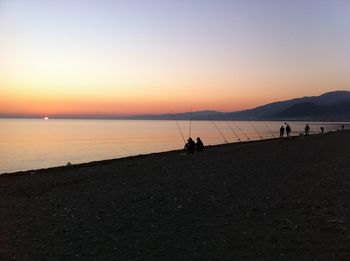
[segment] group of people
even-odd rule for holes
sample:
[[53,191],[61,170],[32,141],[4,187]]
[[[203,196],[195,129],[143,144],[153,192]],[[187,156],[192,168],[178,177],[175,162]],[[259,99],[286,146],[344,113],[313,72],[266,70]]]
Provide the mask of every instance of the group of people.
[[[291,132],[292,131],[290,126],[288,125],[290,124],[285,123],[286,125],[285,129],[283,125],[280,128],[280,134],[279,138],[283,138],[284,137],[284,133],[286,130],[286,136],[290,138]],[[307,124],[306,124],[304,132],[305,135],[309,135],[310,129],[309,125]],[[322,127],[321,126],[321,130],[322,134],[324,132],[324,128]]]
[[[204,145],[202,141],[198,136],[195,143],[194,141],[190,136],[186,143],[184,149],[189,153],[193,153],[196,149],[197,151],[201,151],[204,149]],[[292,130],[289,124],[287,123],[284,124],[286,125],[284,128],[283,124],[280,128],[280,134],[279,138],[283,138],[284,137],[284,133],[286,132],[286,136],[289,137],[291,136],[291,132]],[[307,123],[304,130],[304,135],[309,135],[310,131],[310,127]],[[324,127],[321,126],[320,129],[322,134],[323,132],[324,134]],[[343,132],[344,128],[344,125],[341,125],[341,129]]]
[[[308,135],[309,135],[310,129],[309,125],[307,124],[305,127],[305,133],[303,134]],[[323,134],[324,132],[324,128],[322,125],[320,128],[321,133]],[[344,125],[341,125],[341,130],[344,131]]]
[[190,137],[187,141],[187,143],[185,145],[185,149],[188,153],[192,153],[196,150],[198,151],[202,151],[204,149],[204,145],[202,141],[198,136],[197,138],[197,142],[194,142],[192,138]]
[[[285,123],[286,125],[286,127],[285,127],[282,125],[280,129],[280,136],[278,137],[282,138],[284,137],[284,133],[286,130],[287,137],[290,137],[291,131],[291,126],[290,128],[289,124]],[[310,134],[310,127],[307,123],[304,130],[304,135],[306,135],[306,136]],[[320,128],[321,133],[323,134],[324,132],[324,128],[322,125]],[[341,125],[341,129],[343,132],[344,128],[344,125]]]
[[282,125],[280,129],[280,134],[279,138],[283,138],[284,136],[285,130],[286,132],[287,137],[290,137],[291,133],[291,131],[292,131],[290,126],[288,125],[290,124],[285,123],[286,125],[285,129],[283,125]]

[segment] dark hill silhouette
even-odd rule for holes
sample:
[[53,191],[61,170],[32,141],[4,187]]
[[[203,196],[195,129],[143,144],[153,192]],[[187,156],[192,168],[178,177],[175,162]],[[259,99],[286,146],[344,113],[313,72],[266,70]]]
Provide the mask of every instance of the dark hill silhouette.
[[[326,120],[330,119],[339,120],[350,120],[350,91],[334,91],[325,93],[319,96],[308,96],[282,101],[275,102],[267,104],[251,109],[234,112],[222,112],[211,110],[188,112],[173,114],[164,114],[156,115],[152,114],[144,115],[125,116],[111,115],[56,115],[52,118],[99,119],[126,119],[149,120],[170,120],[172,119],[183,120],[266,120],[273,119],[271,120],[282,119],[309,119]],[[0,118],[15,117],[23,117],[27,118],[31,117],[36,118],[41,116],[30,115],[0,115]]]
[[330,112],[330,113],[335,114],[345,113],[345,115],[347,115],[350,119],[350,100],[348,100],[343,102],[337,103],[332,105]]
[[326,105],[338,103],[344,101],[350,100],[350,92],[348,91],[336,91],[332,92],[328,92],[319,96],[311,97],[310,96],[308,102],[312,102],[319,105]]
[[[311,103],[322,106],[344,101],[346,100],[350,100],[350,91],[335,91],[333,92],[328,92],[319,96],[306,96],[301,98],[297,98],[289,100],[276,102],[257,107],[253,109],[246,110],[237,112],[226,113],[227,118],[240,119],[264,119],[275,118],[278,114],[294,105],[304,103]],[[298,110],[302,110],[301,106]],[[309,110],[312,108],[304,108]]]
[[[259,120],[283,118],[291,118],[320,117],[323,115],[329,115],[333,114],[342,115],[347,115],[342,111],[347,109],[341,104],[350,99],[350,91],[336,91],[323,94],[319,96],[307,96],[299,98],[267,104],[251,109],[235,112],[227,112],[227,113],[210,110],[193,112],[178,113],[173,115],[169,114],[155,115],[135,115],[137,116],[127,117],[131,119],[156,120],[165,120],[174,119],[174,117],[179,120],[238,120]],[[332,110],[332,113],[327,113],[327,110]],[[334,107],[327,105],[334,104]],[[335,103],[339,103],[336,108]]]
[[212,110],[204,110],[206,111],[187,112],[183,113],[171,114],[149,115],[137,115],[129,117],[127,118],[132,119],[153,120],[168,120],[172,119],[183,120],[191,120],[189,119],[198,120],[211,120],[221,118],[221,116],[225,114],[225,113]]
[[285,110],[273,115],[273,118],[286,119],[323,119],[327,120],[344,119],[350,119],[350,99],[348,100],[330,104],[323,105],[323,106],[308,102],[300,103],[292,106]]
[[284,110],[276,114],[272,115],[273,118],[293,118],[312,117],[318,117],[325,114],[327,110],[324,106],[319,105],[309,102],[304,102],[296,104],[295,104]]

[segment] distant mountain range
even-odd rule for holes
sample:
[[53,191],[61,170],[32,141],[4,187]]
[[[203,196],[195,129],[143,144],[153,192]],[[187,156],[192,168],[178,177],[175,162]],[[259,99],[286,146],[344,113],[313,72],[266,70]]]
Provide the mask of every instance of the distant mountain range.
[[161,120],[169,119],[188,120],[190,119],[195,120],[283,120],[287,119],[292,120],[350,120],[350,91],[334,91],[332,92],[328,92],[319,96],[310,96],[283,101],[276,102],[267,104],[251,109],[234,112],[221,112],[209,110],[174,114],[150,115],[137,115],[129,117],[127,119]]
[[[325,93],[319,96],[314,96],[298,98],[266,104],[252,109],[245,110],[234,112],[222,112],[210,110],[170,114],[164,114],[158,115],[152,114],[128,116],[100,115],[61,115],[57,115],[53,118],[94,119],[126,119],[149,120],[168,120],[172,119],[183,120],[266,120],[315,120],[343,121],[347,120],[350,121],[350,91],[334,91]],[[37,118],[37,116],[19,115],[14,116],[0,114],[0,118],[16,117],[18,118],[23,117],[27,118],[30,117]]]

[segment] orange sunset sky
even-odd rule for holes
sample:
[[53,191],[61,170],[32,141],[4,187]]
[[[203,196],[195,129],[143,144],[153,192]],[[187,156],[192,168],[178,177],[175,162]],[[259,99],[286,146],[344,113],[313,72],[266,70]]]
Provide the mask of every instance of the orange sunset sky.
[[158,0],[142,1],[79,1],[1,0],[0,5],[0,115],[119,115],[179,112],[210,109],[222,111],[236,111],[275,101],[304,96],[318,95],[331,90],[350,90],[350,1],[341,0],[297,1],[272,0],[262,1],[209,1],[165,1]]

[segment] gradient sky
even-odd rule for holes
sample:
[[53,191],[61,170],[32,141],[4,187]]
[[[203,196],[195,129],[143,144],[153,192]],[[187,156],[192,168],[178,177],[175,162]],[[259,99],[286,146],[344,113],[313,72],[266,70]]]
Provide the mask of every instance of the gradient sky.
[[318,95],[331,90],[350,90],[350,0],[191,0],[122,0],[118,1],[96,0],[0,0],[0,114],[35,114],[44,115],[67,114],[120,114],[163,113],[210,109],[232,111],[249,108],[270,102],[302,96]]

